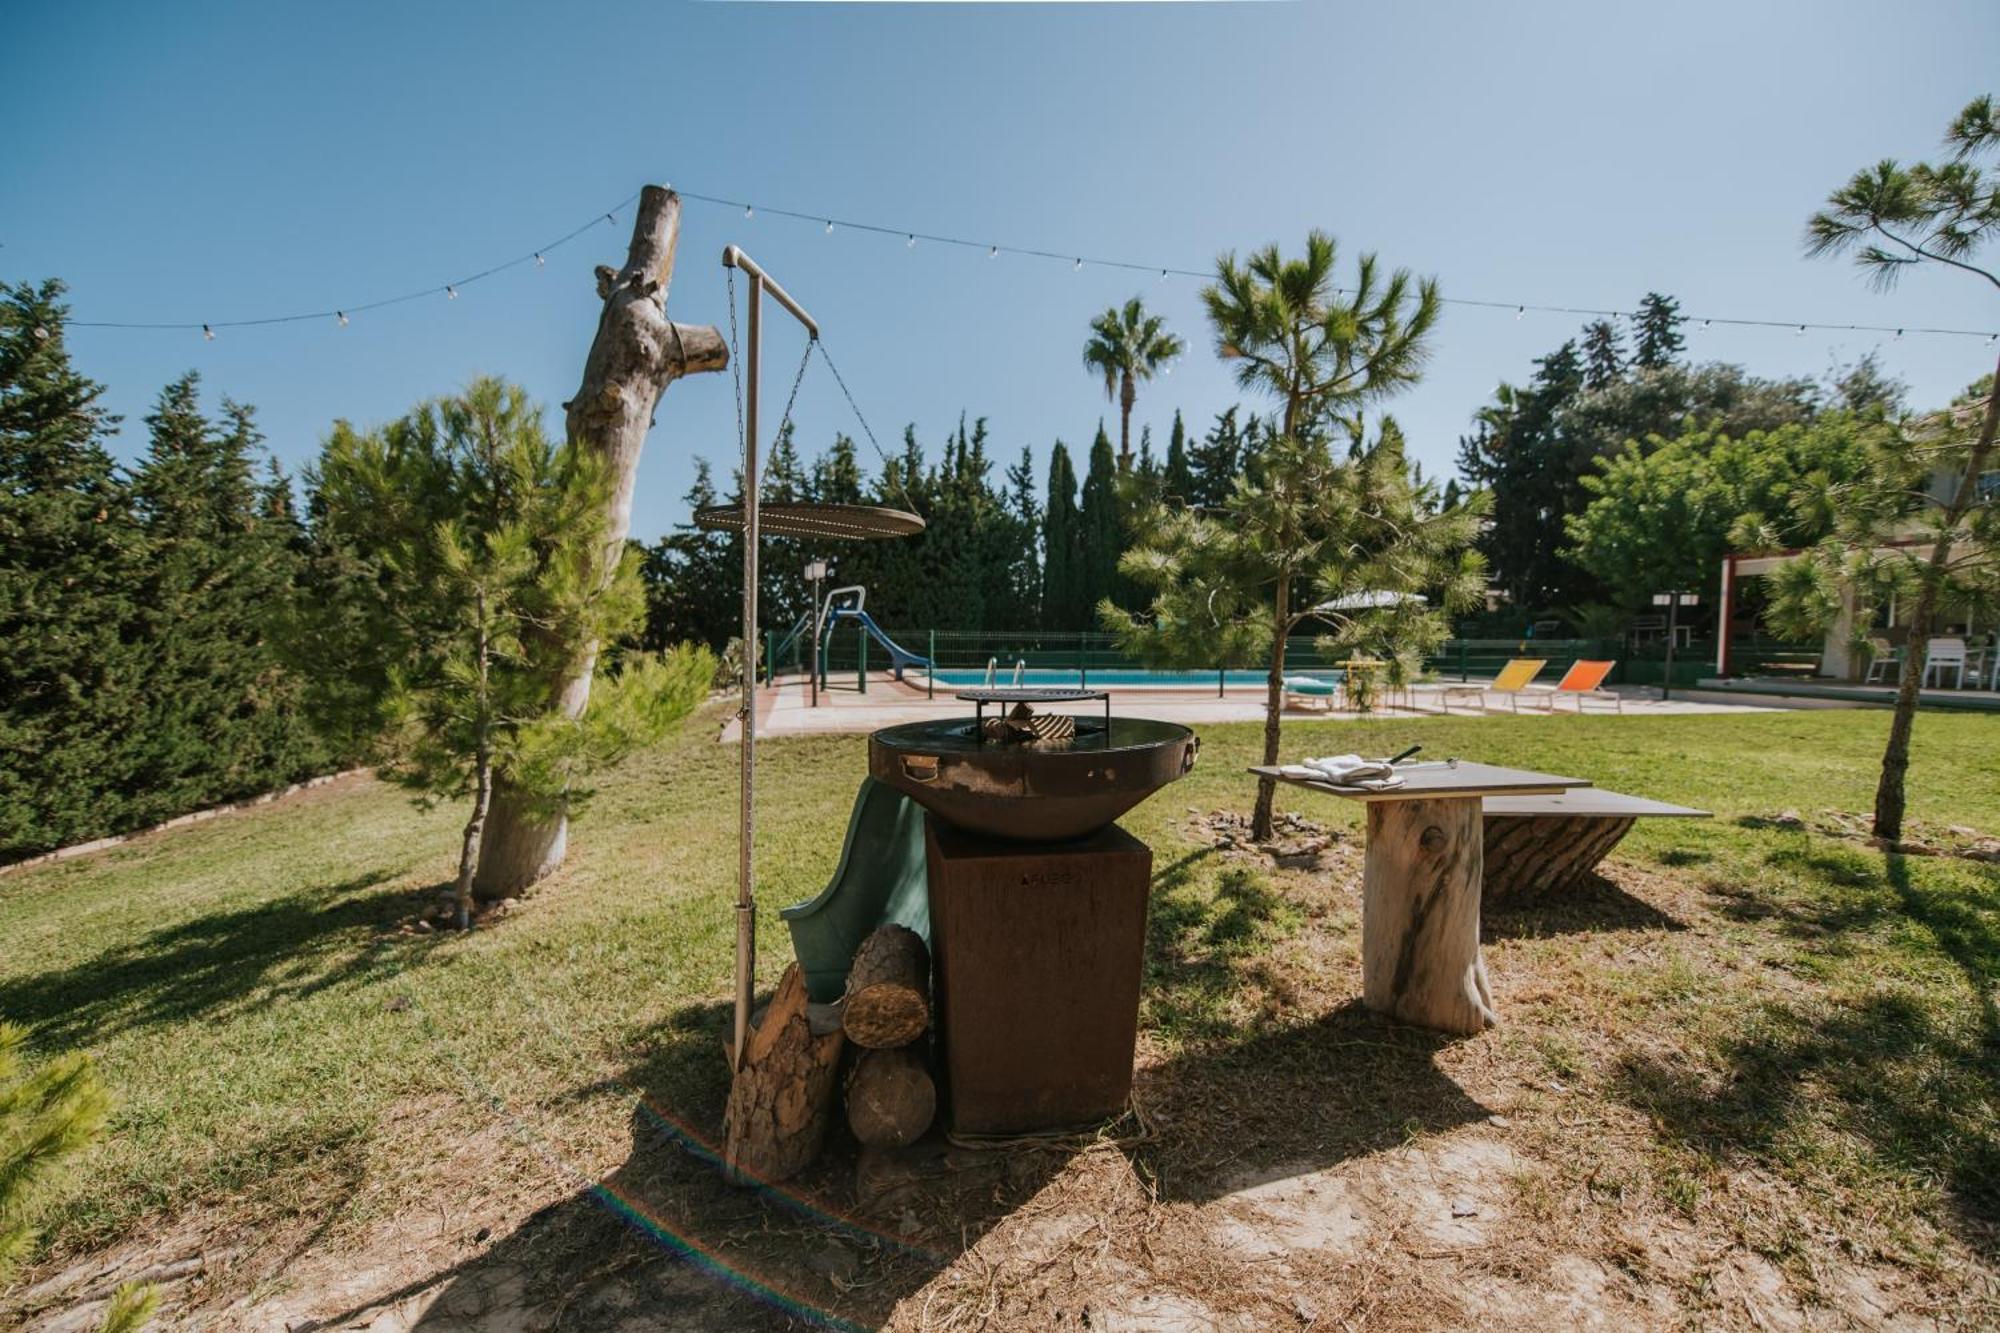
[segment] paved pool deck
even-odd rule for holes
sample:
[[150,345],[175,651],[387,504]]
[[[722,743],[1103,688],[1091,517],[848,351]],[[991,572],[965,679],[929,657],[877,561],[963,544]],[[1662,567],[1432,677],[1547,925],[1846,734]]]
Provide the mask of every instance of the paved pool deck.
[[[887,671],[871,674],[865,694],[857,689],[851,672],[822,693],[815,709],[804,677],[787,677],[757,692],[758,738],[867,732],[898,723],[970,715],[973,707],[954,698],[961,686],[938,685],[933,699],[927,696],[921,673],[899,682]],[[1265,694],[1262,685],[1231,686],[1223,695],[1210,688],[1110,685],[1112,712],[1189,724],[1262,721]],[[1617,687],[1626,717],[1727,713],[1754,714],[1786,710],[1791,705],[1780,697],[1726,698],[1697,692],[1660,702],[1657,687]],[[1443,716],[1443,684],[1417,687],[1414,708],[1378,709],[1372,717]],[[1453,702],[1451,716],[1514,716],[1514,710],[1497,695],[1482,715],[1462,700]],[[1348,712],[1290,709],[1285,714],[1286,721],[1351,720],[1362,715]],[[1521,700],[1519,716],[1550,717],[1539,700]],[[1616,716],[1608,701],[1589,701],[1590,716]],[[724,743],[737,741],[739,728],[733,717],[719,736]],[[1557,703],[1554,719],[1575,716],[1574,702]]]

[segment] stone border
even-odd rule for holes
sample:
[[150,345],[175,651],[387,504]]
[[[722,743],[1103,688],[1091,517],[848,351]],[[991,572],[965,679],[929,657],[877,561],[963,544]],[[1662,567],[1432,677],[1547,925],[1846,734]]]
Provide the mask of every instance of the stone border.
[[344,778],[373,771],[366,767],[359,767],[307,779],[280,789],[235,802],[183,814],[151,827],[124,834],[112,835],[65,847],[17,861],[0,865],[0,877],[36,866],[63,861],[121,845],[133,840],[179,827],[207,821],[219,816],[266,805],[306,790],[323,786]]

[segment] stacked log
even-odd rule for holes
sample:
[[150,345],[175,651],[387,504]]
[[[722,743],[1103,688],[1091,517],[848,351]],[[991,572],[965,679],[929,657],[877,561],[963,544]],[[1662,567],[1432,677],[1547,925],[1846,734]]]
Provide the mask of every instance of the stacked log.
[[725,1172],[734,1184],[774,1183],[792,1177],[815,1159],[824,1143],[844,1038],[833,1006],[809,1004],[802,970],[789,964],[770,1003],[754,1015],[741,1062],[729,1051],[735,1069],[726,1114]]
[[928,951],[921,937],[902,925],[889,924],[876,929],[856,951],[842,1004],[842,1023],[847,1039],[858,1048],[844,1085],[848,1126],[865,1148],[888,1149],[904,1147],[918,1140],[929,1127],[936,1113],[936,1092],[924,1046],[930,1025]]

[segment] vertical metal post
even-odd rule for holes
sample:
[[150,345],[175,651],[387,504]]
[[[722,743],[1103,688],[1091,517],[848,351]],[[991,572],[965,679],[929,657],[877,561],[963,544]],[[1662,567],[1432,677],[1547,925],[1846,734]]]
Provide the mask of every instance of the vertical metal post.
[[927,673],[927,699],[934,699],[937,664],[936,631],[933,629],[928,632],[928,655],[930,664]]
[[1681,594],[1678,589],[1669,594],[1668,606],[1667,645],[1660,700],[1666,701],[1670,695],[1676,638],[1677,612]]
[[857,621],[858,659],[858,692],[865,695],[867,688],[867,674],[868,642],[869,636],[865,627]]
[[739,876],[737,911],[736,970],[737,991],[733,1027],[735,1065],[740,1070],[747,1053],[749,1016],[753,996],[755,955],[754,830],[755,646],[757,642],[759,506],[758,409],[760,366],[762,275],[753,273],[749,279],[747,305],[745,437],[742,472],[743,502],[743,562],[742,697],[740,725]]
[[1226,697],[1226,671],[1227,669],[1226,664],[1218,667],[1218,699]]
[[816,708],[819,703],[820,639],[821,608],[820,603],[821,580],[816,578],[813,582],[812,611],[811,656],[809,670],[811,681],[811,706]]

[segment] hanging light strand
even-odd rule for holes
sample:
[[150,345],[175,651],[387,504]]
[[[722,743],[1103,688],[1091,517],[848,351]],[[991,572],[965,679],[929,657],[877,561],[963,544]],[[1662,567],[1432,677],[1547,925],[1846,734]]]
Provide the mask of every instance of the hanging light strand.
[[[739,200],[671,186],[682,199],[737,210],[749,219],[758,213],[801,221],[822,228],[829,236],[837,229],[903,238],[908,249],[920,242],[984,252],[991,258],[1008,255],[1058,262],[1076,270],[1091,267],[1153,274],[1161,282],[1172,276],[1211,280],[1214,271],[1007,244],[836,217],[821,211],[806,212]],[[525,264],[544,265],[546,255],[604,221],[615,223],[615,216],[637,200],[636,193],[551,242],[460,279],[373,301],[314,311],[235,320],[145,322],[141,321],[71,320],[72,327],[148,330],[200,330],[212,338],[214,330],[325,320],[443,295],[453,296],[466,286]],[[2000,340],[2000,332],[1959,328],[1804,322],[1793,319],[1682,315],[1683,321],[1705,330],[1720,326],[1840,333],[1875,333],[1902,337],[1915,334]],[[1442,304],[1515,313],[1517,321],[1530,312],[1589,318],[1637,319],[1636,311],[1466,297],[1442,297]]]

